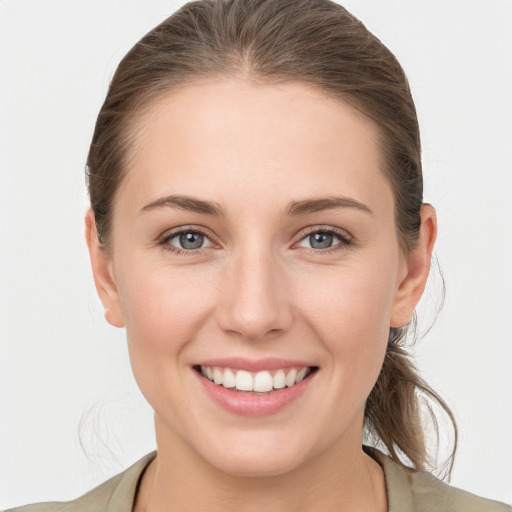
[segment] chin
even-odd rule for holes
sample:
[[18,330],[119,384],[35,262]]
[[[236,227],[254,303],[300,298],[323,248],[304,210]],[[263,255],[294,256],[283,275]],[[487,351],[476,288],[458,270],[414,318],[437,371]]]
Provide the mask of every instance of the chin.
[[294,470],[300,465],[301,460],[292,460],[284,458],[280,455],[278,456],[262,457],[261,454],[257,457],[251,457],[244,454],[238,454],[238,456],[231,457],[220,461],[212,461],[217,469],[232,476],[243,477],[272,477],[282,475]]
[[290,442],[264,442],[254,439],[250,444],[231,444],[228,449],[221,447],[217,450],[210,445],[208,452],[203,454],[204,458],[213,466],[219,470],[232,476],[245,477],[266,477],[282,475],[296,469],[302,464],[306,457],[304,450]]

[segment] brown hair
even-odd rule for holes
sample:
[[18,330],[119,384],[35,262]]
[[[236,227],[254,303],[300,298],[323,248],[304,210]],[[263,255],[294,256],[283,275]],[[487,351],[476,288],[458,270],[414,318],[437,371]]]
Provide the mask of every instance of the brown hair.
[[[98,117],[87,161],[88,187],[100,242],[108,249],[114,196],[128,164],[128,155],[137,118],[153,101],[164,93],[200,80],[240,76],[257,83],[301,82],[317,88],[326,94],[344,101],[373,119],[380,129],[380,147],[383,157],[383,169],[394,191],[396,231],[402,251],[409,252],[418,242],[423,189],[419,130],[415,108],[406,76],[395,57],[364,25],[341,6],[329,0],[201,0],[188,3],[142,38],[128,53],[119,64]],[[386,449],[395,460],[422,469],[430,466],[422,420],[422,399],[433,401],[449,416],[455,431],[454,447],[450,459],[452,466],[457,440],[457,429],[453,415],[445,403],[420,377],[404,346],[407,328],[391,328],[383,368],[367,401],[365,416],[365,432]]]

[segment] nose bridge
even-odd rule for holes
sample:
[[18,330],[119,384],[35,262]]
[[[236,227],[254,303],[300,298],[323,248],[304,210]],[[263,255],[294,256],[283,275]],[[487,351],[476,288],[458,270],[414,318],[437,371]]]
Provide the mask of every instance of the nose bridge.
[[245,338],[255,340],[287,329],[291,321],[291,312],[284,286],[284,275],[281,263],[272,250],[268,241],[264,243],[260,240],[254,239],[233,251],[226,265],[226,273],[221,304],[221,326],[224,330],[238,333]]

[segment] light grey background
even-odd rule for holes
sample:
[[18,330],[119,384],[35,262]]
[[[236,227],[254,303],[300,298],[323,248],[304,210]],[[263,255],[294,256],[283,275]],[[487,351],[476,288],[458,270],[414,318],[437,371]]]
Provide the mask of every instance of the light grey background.
[[[127,466],[155,447],[151,412],[132,379],[123,333],[107,325],[95,292],[83,237],[83,216],[87,205],[83,169],[96,115],[117,62],[135,41],[183,2],[166,0],[2,0],[0,8],[0,508],[36,501],[72,499]],[[461,439],[452,484],[482,495],[512,503],[512,383],[511,370],[512,256],[511,201],[512,179],[512,2],[508,0],[349,0],[343,3],[395,52],[409,76],[422,127],[426,199],[437,207],[440,226],[437,252],[447,283],[446,304],[435,326],[417,348],[418,363],[428,381],[444,396],[458,417]],[[427,326],[434,296],[439,295],[439,274],[435,274],[421,310]]]

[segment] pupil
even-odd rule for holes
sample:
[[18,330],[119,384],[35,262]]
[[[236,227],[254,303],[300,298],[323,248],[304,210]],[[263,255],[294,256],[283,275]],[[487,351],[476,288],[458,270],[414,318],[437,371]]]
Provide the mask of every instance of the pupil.
[[205,238],[202,234],[198,233],[188,232],[190,233],[181,234],[179,238],[180,244],[184,249],[197,249],[201,247]]
[[328,248],[332,246],[333,236],[327,233],[316,233],[309,236],[310,240],[311,247],[317,249],[323,249]]

